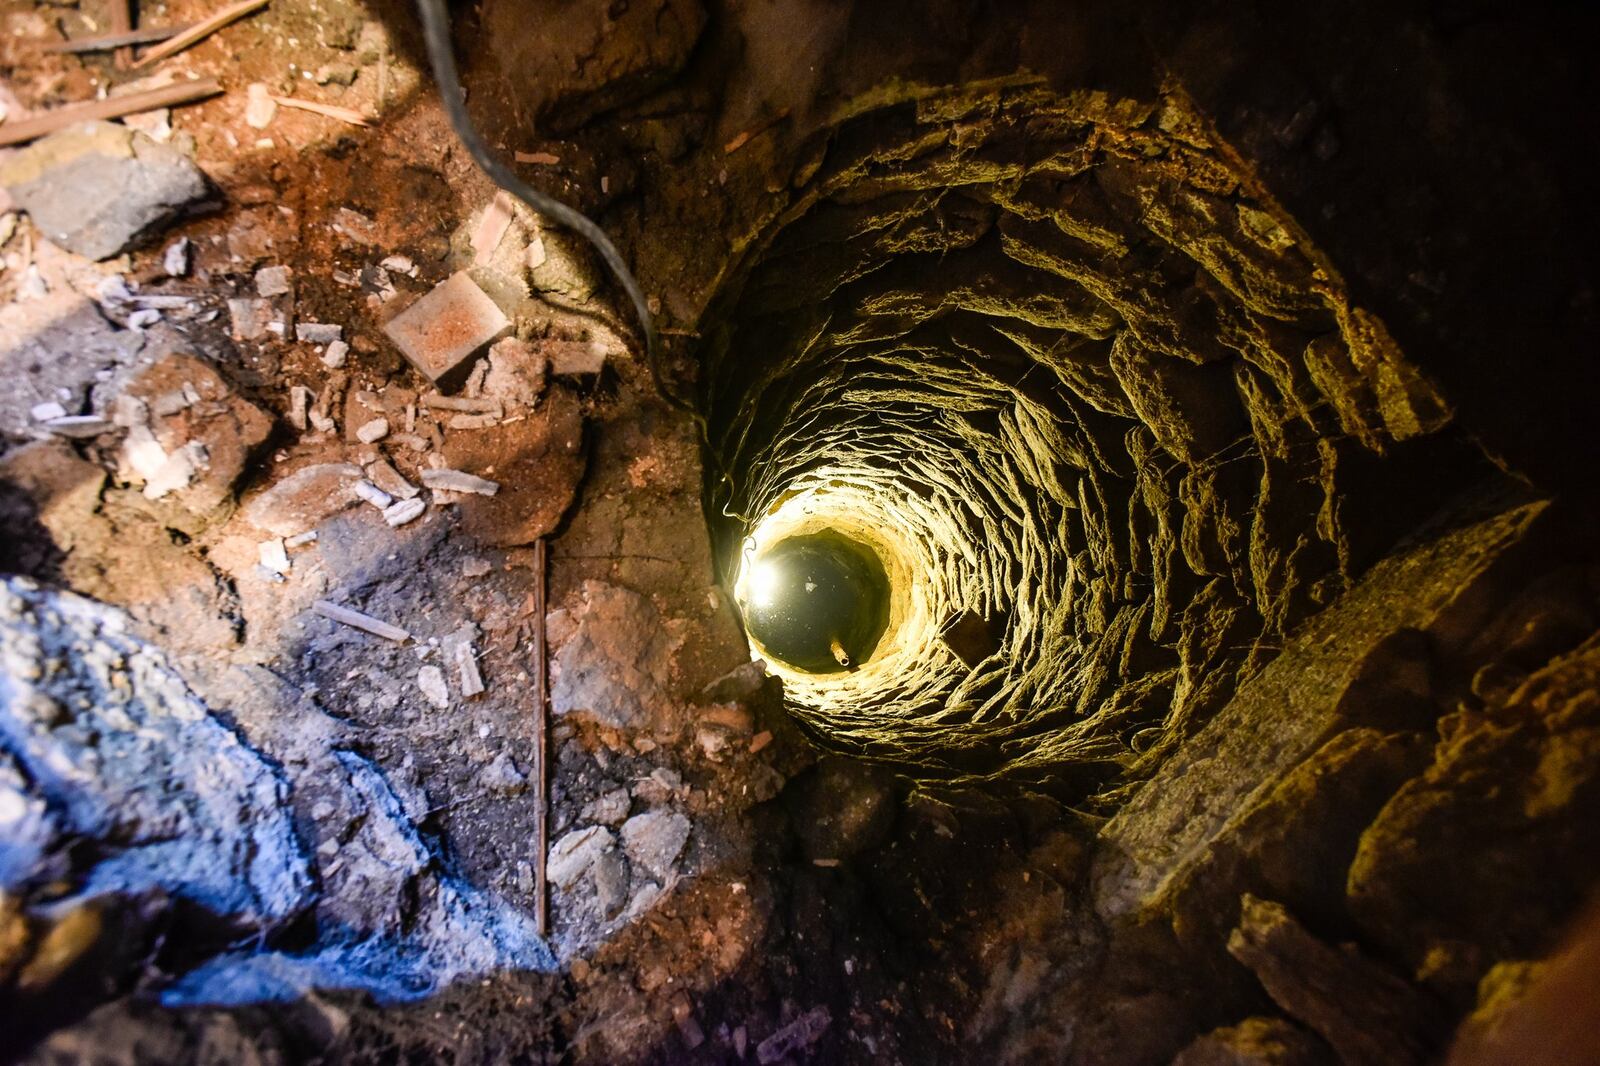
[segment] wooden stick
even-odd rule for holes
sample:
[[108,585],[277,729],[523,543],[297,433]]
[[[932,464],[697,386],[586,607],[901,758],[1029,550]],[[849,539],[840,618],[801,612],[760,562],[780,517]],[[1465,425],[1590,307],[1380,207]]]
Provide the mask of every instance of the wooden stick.
[[534,544],[534,618],[535,726],[534,775],[536,783],[535,802],[537,863],[536,868],[536,927],[541,938],[549,935],[548,891],[547,878],[549,785],[547,750],[547,715],[546,582],[546,541],[540,537]]
[[353,627],[383,638],[402,643],[410,639],[411,635],[408,631],[361,612],[338,605],[325,600],[316,600],[312,606],[314,612],[339,623]]
[[134,64],[135,68],[144,67],[169,57],[187,48],[233,22],[266,6],[270,0],[240,0],[211,16],[149,51]]
[[38,116],[0,125],[0,147],[24,143],[81,122],[109,119],[189,103],[215,95],[223,91],[217,80],[208,78],[177,83],[146,91],[59,108]]
[[348,108],[285,96],[272,95],[272,99],[279,105],[302,110],[349,123],[356,126],[367,127],[372,126],[372,120],[362,113]]
[[174,26],[153,27],[95,36],[78,38],[42,45],[40,51],[47,53],[83,53],[112,50],[131,45],[150,44],[166,40],[190,28],[193,24],[186,23]]

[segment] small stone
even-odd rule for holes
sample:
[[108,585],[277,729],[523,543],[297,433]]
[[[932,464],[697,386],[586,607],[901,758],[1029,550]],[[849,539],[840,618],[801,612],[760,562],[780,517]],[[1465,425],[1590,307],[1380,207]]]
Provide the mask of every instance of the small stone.
[[393,502],[392,498],[372,483],[363,479],[356,482],[351,489],[360,498],[381,510],[387,509]]
[[372,219],[361,213],[342,206],[335,213],[333,227],[335,231],[355,242],[366,245],[376,244],[376,227]]
[[421,472],[421,479],[428,488],[490,496],[494,496],[499,490],[498,483],[456,470],[446,469],[429,469]]
[[393,503],[384,509],[383,513],[385,521],[390,527],[400,527],[414,520],[423,514],[426,508],[426,502],[420,499],[410,499]]
[[[667,803],[674,799],[682,786],[682,777],[675,771],[666,767],[658,767],[635,785],[632,793],[635,798],[650,804],[658,805]],[[639,743],[635,742],[635,747],[639,748]]]
[[291,563],[288,557],[284,540],[279,537],[258,543],[258,552],[260,564],[264,567],[278,574],[285,574],[289,572]]
[[409,500],[419,495],[420,489],[407,480],[386,460],[380,458],[366,466],[367,479],[381,490],[398,500]]
[[342,339],[342,326],[335,324],[313,323],[297,323],[295,327],[295,335],[297,340],[303,343],[322,344],[326,345]]
[[642,867],[658,879],[664,880],[671,871],[691,832],[691,823],[683,815],[667,810],[654,810],[635,816],[623,824],[621,831],[624,847],[630,860]]
[[604,853],[614,847],[615,839],[610,831],[600,826],[588,826],[568,833],[552,846],[547,859],[547,876],[550,882],[563,890],[570,890]]
[[582,813],[582,818],[587,821],[615,827],[620,825],[627,819],[631,806],[631,799],[628,789],[620,788],[605,793],[585,806]]
[[593,872],[598,904],[603,915],[608,918],[614,917],[627,902],[629,883],[627,867],[622,857],[612,848],[600,855],[593,864]]
[[281,332],[281,330],[270,330],[271,325],[282,325],[275,320],[275,310],[269,300],[261,298],[247,298],[228,298],[227,304],[232,326],[232,335],[235,340],[259,340],[269,332]]
[[321,358],[323,364],[331,369],[339,369],[345,366],[350,346],[344,340],[336,340],[329,343]]
[[34,405],[30,409],[30,415],[35,421],[46,422],[65,417],[67,413],[64,407],[60,404],[52,401]]
[[765,749],[773,741],[773,735],[771,731],[762,731],[751,739],[748,749],[751,754],[755,754]]
[[291,536],[320,523],[324,518],[349,504],[349,485],[361,478],[362,469],[352,464],[330,463],[304,467],[287,476],[245,504],[241,514],[251,525],[279,536]]
[[388,435],[390,428],[389,422],[384,418],[377,418],[369,421],[361,425],[356,431],[357,439],[363,443],[371,444],[381,440]]
[[453,656],[458,672],[458,680],[463,696],[469,698],[480,695],[486,690],[478,665],[476,652],[470,639],[463,639],[455,645]]
[[447,683],[442,670],[435,665],[425,665],[419,669],[417,677],[417,687],[427,701],[438,710],[449,710],[450,701]]
[[465,272],[458,272],[414,303],[384,326],[385,333],[417,369],[433,383],[445,378],[509,329],[511,324],[502,311]]
[[703,1044],[706,1036],[693,1014],[693,1005],[686,991],[679,989],[672,997],[669,1003],[675,1023],[687,1048],[693,1050]]
[[789,1059],[816,1042],[828,1028],[832,1020],[831,1014],[826,1006],[818,1006],[775,1032],[757,1046],[757,1059],[764,1066]]
[[517,769],[509,754],[502,751],[482,772],[480,780],[490,790],[497,793],[512,794],[523,791],[527,784],[526,776]]
[[296,385],[290,387],[290,404],[288,416],[291,425],[297,430],[303,432],[307,427],[307,415],[312,399],[311,390],[304,386]]
[[335,62],[320,66],[315,73],[314,79],[318,85],[335,84],[348,87],[352,85],[357,75],[357,69],[353,64],[342,62]]
[[186,276],[191,269],[192,255],[192,245],[188,238],[182,237],[170,244],[163,252],[163,271],[167,276],[176,278]]
[[259,268],[255,275],[255,280],[258,296],[265,298],[292,295],[291,267],[281,265]]
[[275,116],[278,106],[266,84],[260,82],[248,84],[244,119],[247,125],[254,129],[261,130],[268,127]]

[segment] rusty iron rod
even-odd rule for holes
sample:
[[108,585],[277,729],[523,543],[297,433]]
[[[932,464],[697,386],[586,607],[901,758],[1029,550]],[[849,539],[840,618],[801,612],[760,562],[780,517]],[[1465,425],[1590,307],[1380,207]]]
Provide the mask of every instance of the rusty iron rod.
[[549,793],[547,722],[548,718],[547,698],[546,595],[546,540],[541,536],[534,543],[534,610],[535,744],[534,760],[536,788],[536,927],[541,938],[549,936],[549,916],[547,880]]

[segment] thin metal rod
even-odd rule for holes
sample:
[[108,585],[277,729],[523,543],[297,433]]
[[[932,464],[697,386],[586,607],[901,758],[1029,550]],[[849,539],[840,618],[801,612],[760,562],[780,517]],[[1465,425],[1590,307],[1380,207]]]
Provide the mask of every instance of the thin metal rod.
[[534,684],[535,723],[534,758],[536,838],[536,928],[541,937],[549,936],[549,919],[547,869],[549,816],[549,786],[547,725],[548,717],[547,680],[548,672],[546,638],[546,540],[541,537],[534,544]]

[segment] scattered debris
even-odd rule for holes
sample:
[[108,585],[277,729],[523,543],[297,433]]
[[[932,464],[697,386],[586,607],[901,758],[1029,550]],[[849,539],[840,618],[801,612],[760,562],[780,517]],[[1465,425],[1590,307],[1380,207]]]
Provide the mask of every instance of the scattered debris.
[[276,265],[261,268],[255,272],[255,282],[258,295],[264,298],[283,296],[292,296],[293,292],[291,267],[284,265]]
[[770,731],[762,731],[754,736],[749,743],[748,750],[750,754],[756,754],[765,749],[773,741],[773,733]]
[[325,600],[316,600],[312,606],[314,612],[331,620],[398,643],[403,643],[411,639],[411,634],[405,630],[358,611],[337,605]]
[[344,107],[278,95],[273,95],[271,100],[279,105],[312,113],[360,127],[371,127],[373,120],[361,112]]
[[349,505],[348,485],[362,476],[361,468],[349,463],[323,463],[304,467],[278,480],[267,489],[245,503],[242,513],[244,519],[257,528],[278,536],[289,537],[316,526],[327,516]]
[[230,298],[226,301],[232,325],[232,335],[235,340],[258,340],[271,333],[282,334],[287,328],[269,299],[251,297]]
[[615,846],[615,836],[602,826],[588,826],[568,833],[550,848],[545,866],[547,879],[565,892],[571,890],[602,854]]
[[429,664],[420,668],[417,675],[417,687],[427,701],[439,710],[448,710],[450,705],[448,686],[443,673],[439,667]]
[[817,1041],[832,1023],[831,1013],[826,1006],[818,1006],[775,1032],[757,1046],[757,1060],[765,1066],[791,1058]]
[[437,383],[509,329],[510,323],[502,311],[465,272],[457,272],[385,325],[385,332],[412,364],[432,382]]
[[111,423],[97,416],[84,415],[82,416],[68,416],[51,419],[45,423],[46,428],[57,435],[75,439],[84,439],[94,437],[106,432],[113,428]]
[[353,487],[354,493],[360,498],[381,510],[386,510],[394,501],[389,495],[367,480],[358,480]]
[[471,240],[476,262],[484,263],[498,247],[510,226],[513,216],[513,201],[509,193],[503,190],[496,193],[480,219]]
[[421,472],[421,479],[427,488],[467,493],[473,493],[485,496],[493,496],[499,491],[499,483],[460,471],[448,469],[428,469]]
[[392,503],[384,509],[383,513],[386,523],[391,527],[400,527],[414,520],[422,515],[426,508],[426,502],[419,498],[413,498]]
[[285,540],[280,537],[258,543],[258,553],[260,564],[267,569],[279,574],[287,574],[292,566],[287,553]]
[[470,643],[464,643],[457,647],[455,656],[460,686],[464,697],[474,697],[482,694],[486,690],[478,664],[475,650]]
[[339,369],[345,366],[349,349],[349,345],[341,339],[330,342],[321,357],[322,363],[331,369]]
[[45,237],[68,250],[95,260],[114,257],[206,195],[209,187],[203,174],[186,155],[125,127],[107,122],[92,122],[57,133],[20,152],[0,166],[0,182]]
[[492,414],[475,415],[459,414],[450,418],[448,422],[448,428],[455,430],[471,430],[487,428],[499,424],[500,418]]
[[287,548],[297,548],[317,541],[318,533],[313,529],[284,538],[284,543]]
[[480,774],[480,780],[490,791],[509,794],[523,791],[527,786],[527,777],[518,771],[508,752],[500,752]]
[[367,465],[366,470],[369,481],[383,491],[398,500],[410,500],[419,494],[420,490],[404,478],[387,460],[380,458]]
[[388,421],[384,417],[367,421],[356,430],[357,439],[363,443],[375,443],[388,435],[390,428]]
[[163,255],[163,271],[169,277],[177,278],[186,276],[191,269],[192,257],[192,242],[186,237],[180,237],[165,249]]
[[436,392],[430,392],[423,395],[420,400],[423,406],[433,409],[492,415],[497,418],[503,417],[504,412],[502,402],[496,398],[476,397],[456,397],[444,396]]
[[693,1050],[705,1042],[704,1032],[694,1016],[692,1002],[686,990],[680,989],[671,996],[670,1008],[684,1044],[689,1050]]
[[136,68],[144,67],[165,59],[184,50],[237,20],[267,6],[269,0],[240,0],[155,47],[132,65]]
[[687,818],[676,812],[665,809],[648,811],[627,820],[622,826],[621,834],[626,852],[631,861],[647,870],[658,879],[665,880],[686,843],[691,831],[691,824]]
[[405,274],[409,276],[415,277],[417,273],[417,268],[412,260],[407,256],[395,254],[384,258],[379,265],[386,270]]
[[313,323],[297,323],[295,327],[296,340],[303,343],[321,344],[326,345],[342,340],[342,326],[335,324]]
[[290,403],[287,415],[290,424],[298,431],[304,432],[307,427],[307,416],[312,397],[310,389],[301,385],[295,385],[290,387]]
[[519,163],[542,165],[556,165],[560,163],[560,157],[547,152],[513,152],[514,160]]
[[58,133],[76,125],[114,119],[162,108],[191,103],[217,95],[224,90],[214,77],[180,82],[141,92],[109,97],[86,103],[59,108],[31,118],[0,123],[0,147],[21,144]]
[[46,422],[65,417],[67,413],[65,409],[60,403],[50,401],[34,405],[30,409],[30,417],[39,422]]
[[277,104],[267,85],[258,81],[247,86],[247,100],[244,116],[245,123],[252,128],[263,131],[270,125],[276,114]]
[[349,208],[341,207],[336,211],[333,226],[334,230],[344,236],[361,244],[372,245],[376,243],[377,237],[375,222],[370,218]]

